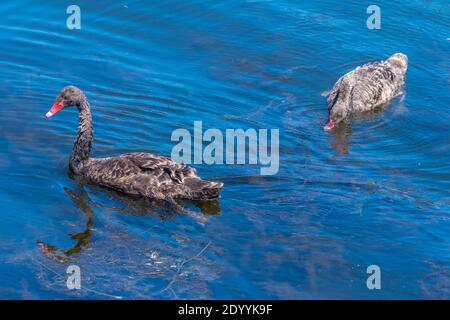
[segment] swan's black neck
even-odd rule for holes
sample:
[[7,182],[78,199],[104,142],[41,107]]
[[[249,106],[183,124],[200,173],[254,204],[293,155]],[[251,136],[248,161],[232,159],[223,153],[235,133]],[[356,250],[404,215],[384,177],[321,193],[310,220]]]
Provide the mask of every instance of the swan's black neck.
[[83,166],[84,162],[86,162],[89,158],[92,146],[93,140],[92,115],[91,117],[90,105],[84,95],[82,100],[77,106],[79,114],[78,134],[73,149],[72,155],[70,159],[70,167],[75,173],[79,173]]

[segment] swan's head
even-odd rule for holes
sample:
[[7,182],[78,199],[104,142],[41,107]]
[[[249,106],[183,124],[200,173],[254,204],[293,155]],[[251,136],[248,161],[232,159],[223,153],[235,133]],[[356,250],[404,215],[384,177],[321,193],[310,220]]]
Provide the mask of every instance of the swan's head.
[[347,118],[348,114],[348,110],[344,104],[336,103],[331,109],[329,115],[329,120],[327,124],[325,125],[324,129],[326,130],[330,130],[334,128],[337,124],[343,121]]
[[75,106],[79,106],[81,102],[86,98],[83,93],[80,89],[75,86],[67,86],[62,89],[57,98],[51,109],[47,112],[46,117],[49,118],[51,117],[61,110],[68,107]]

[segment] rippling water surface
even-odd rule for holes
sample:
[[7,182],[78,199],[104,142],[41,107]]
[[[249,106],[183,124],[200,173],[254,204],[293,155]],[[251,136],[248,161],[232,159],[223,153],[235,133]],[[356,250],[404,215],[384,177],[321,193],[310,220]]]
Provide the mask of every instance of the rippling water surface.
[[[118,1],[81,1],[81,30],[66,29],[66,7],[59,1],[17,1],[0,4],[0,100],[0,298],[304,298],[450,298],[449,192],[450,188],[450,100],[449,87],[450,13],[448,1],[378,1],[382,11],[382,30],[367,30],[367,2],[349,1],[338,4],[334,1]],[[226,182],[219,202],[181,203],[190,213],[179,213],[165,204],[129,198],[98,187],[86,185],[68,173],[67,165],[77,127],[76,109],[66,110],[47,122],[44,117],[61,87],[73,83],[84,90],[92,104],[95,130],[94,156],[106,156],[128,151],[144,151],[170,155],[174,143],[169,138],[176,128],[193,129],[195,119],[203,121],[203,128],[280,128],[280,170],[276,176],[261,176],[255,165],[195,165],[201,176]],[[383,59],[396,52],[408,54],[410,62],[405,93],[381,110],[331,134],[321,130],[328,116],[323,95],[343,73],[370,60]],[[82,269],[82,291],[69,291],[65,284],[66,268],[73,263]],[[382,290],[367,290],[367,266],[375,264],[382,270]]]

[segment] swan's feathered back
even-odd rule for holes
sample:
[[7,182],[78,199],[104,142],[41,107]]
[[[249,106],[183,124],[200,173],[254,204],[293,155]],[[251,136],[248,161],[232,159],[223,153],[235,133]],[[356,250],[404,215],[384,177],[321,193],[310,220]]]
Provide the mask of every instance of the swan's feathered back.
[[405,81],[408,59],[405,54],[397,53],[386,60],[368,63],[353,70],[344,75],[336,82],[327,99],[327,106],[330,111],[330,121],[337,123],[345,119],[354,112],[362,112],[371,110],[376,107],[386,103],[401,92]]

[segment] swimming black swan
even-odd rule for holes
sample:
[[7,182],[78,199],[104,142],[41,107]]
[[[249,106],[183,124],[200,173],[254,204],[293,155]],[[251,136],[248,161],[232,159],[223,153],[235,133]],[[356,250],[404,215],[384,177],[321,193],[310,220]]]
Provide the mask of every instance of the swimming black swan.
[[197,200],[204,200],[217,198],[224,183],[203,180],[196,175],[196,170],[184,164],[174,162],[170,158],[148,153],[127,153],[116,157],[104,158],[91,158],[90,154],[93,141],[93,132],[90,106],[86,97],[80,89],[74,86],[66,86],[60,93],[51,109],[46,115],[48,119],[64,108],[74,106],[78,107],[79,117],[78,134],[69,163],[70,170],[74,173],[86,178],[94,183],[120,191],[128,194],[158,199],[171,200],[178,198]]
[[349,118],[352,113],[369,111],[387,102],[400,93],[405,81],[408,60],[407,56],[401,53],[396,53],[386,60],[368,63],[349,72],[340,78],[336,83],[328,95],[327,104],[329,111],[329,120],[324,129],[329,130],[333,128],[340,122]]

